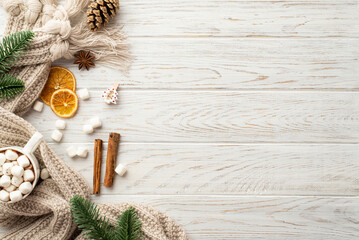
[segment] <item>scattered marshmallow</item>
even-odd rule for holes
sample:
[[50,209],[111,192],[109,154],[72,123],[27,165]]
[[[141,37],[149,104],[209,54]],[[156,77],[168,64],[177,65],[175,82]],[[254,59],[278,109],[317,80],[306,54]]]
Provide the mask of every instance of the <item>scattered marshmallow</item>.
[[32,170],[25,170],[24,173],[23,178],[24,176],[24,181],[28,182],[32,182],[35,178],[34,173]]
[[23,197],[21,192],[18,190],[11,192],[10,195],[10,200],[16,202],[22,200]]
[[17,159],[17,161],[19,165],[20,166],[24,168],[30,166],[30,162],[28,158],[26,157],[28,156],[23,155],[21,156]]
[[92,126],[90,125],[85,125],[83,126],[83,130],[86,134],[90,134],[93,133],[94,130]]
[[5,175],[3,175],[0,179],[0,186],[1,186],[5,188],[9,187],[11,183],[11,178],[9,176]]
[[23,194],[25,195],[31,192],[33,188],[32,184],[29,182],[23,182],[19,187],[19,191]]
[[77,154],[79,157],[86,158],[88,154],[88,149],[84,147],[79,147],[77,150]]
[[24,181],[23,177],[19,177],[13,176],[11,180],[11,184],[17,187],[19,187]]
[[18,154],[14,151],[9,149],[8,150],[7,149],[5,153],[6,159],[13,161],[11,160],[16,160],[18,158]]
[[58,130],[54,130],[51,136],[52,139],[57,142],[60,142],[62,138],[63,134]]
[[56,121],[55,124],[56,128],[60,130],[62,130],[66,128],[66,122],[64,120],[60,120],[60,119]]
[[77,154],[77,148],[75,146],[71,146],[66,149],[68,156],[72,158],[76,156]]
[[3,165],[5,163],[6,159],[6,157],[4,153],[0,153],[0,165]]
[[78,97],[82,100],[86,100],[90,98],[90,96],[89,92],[87,88],[82,89],[78,90]]
[[90,125],[94,128],[98,128],[102,126],[102,123],[99,117],[96,116],[96,117],[91,118],[90,121]]
[[38,112],[42,112],[44,105],[44,103],[39,101],[36,101],[33,106],[33,109]]
[[11,174],[16,177],[22,177],[24,173],[24,171],[23,167],[19,166],[13,166],[11,169]]
[[11,192],[17,189],[17,187],[13,185],[8,186],[10,187],[8,187],[4,189],[8,192]]
[[13,166],[13,164],[9,162],[8,162],[4,164],[3,167],[3,174],[6,175],[11,175],[11,169]]
[[50,176],[48,171],[47,168],[45,168],[41,170],[40,176],[42,180],[44,180],[48,178],[50,177],[48,176]]
[[1,190],[0,193],[0,200],[4,202],[8,202],[10,199],[10,194],[6,191],[5,190]]
[[120,164],[116,167],[115,172],[122,177],[127,171],[126,167],[122,164]]

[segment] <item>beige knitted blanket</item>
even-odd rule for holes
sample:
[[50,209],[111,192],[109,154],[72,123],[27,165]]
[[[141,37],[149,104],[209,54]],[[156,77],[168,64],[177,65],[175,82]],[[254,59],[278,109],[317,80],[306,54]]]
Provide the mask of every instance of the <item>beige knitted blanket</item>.
[[[71,26],[72,18],[78,15],[84,7],[88,5],[88,0],[66,0],[64,7],[56,5],[56,0],[28,0],[26,4],[21,0],[2,0],[3,7],[10,14],[5,35],[14,32],[26,29],[35,31],[35,38],[30,49],[11,71],[11,73],[24,81],[26,88],[23,93],[10,101],[0,101],[0,147],[13,146],[23,147],[37,130],[18,115],[25,113],[39,96],[47,78],[52,61],[62,57],[71,58],[75,52],[83,46],[95,53],[98,61],[124,70],[127,66],[128,53],[124,38],[119,30],[99,32],[95,42],[88,39],[90,32],[82,24]],[[53,240],[72,239],[86,239],[78,230],[72,221],[69,201],[75,194],[89,198],[89,189],[83,178],[60,159],[56,155],[46,143],[42,142],[35,154],[41,165],[49,170],[51,178],[39,183],[29,197],[19,202],[11,204],[0,203],[0,225],[11,229],[0,239],[26,240],[49,239]],[[126,203],[118,204],[100,204],[99,208],[102,215],[107,216],[113,224],[120,214],[132,205],[142,222],[143,239],[163,239],[177,240],[188,239],[184,231],[169,218],[151,207]]]

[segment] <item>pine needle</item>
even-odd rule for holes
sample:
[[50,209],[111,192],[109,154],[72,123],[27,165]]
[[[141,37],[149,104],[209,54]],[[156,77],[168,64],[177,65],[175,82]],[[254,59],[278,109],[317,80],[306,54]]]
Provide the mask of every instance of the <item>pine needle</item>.
[[85,234],[89,239],[104,240],[112,240],[116,239],[113,229],[108,220],[100,216],[99,211],[95,205],[88,200],[76,195],[76,196],[71,199],[71,205],[74,223],[78,224],[79,229],[85,232]]
[[118,220],[116,224],[116,235],[118,239],[123,240],[138,240],[140,239],[142,234],[141,229],[141,225],[142,225],[139,219],[132,206],[129,209],[124,212],[123,213]]
[[25,87],[23,82],[19,79],[14,76],[7,74],[0,74],[0,98],[6,99],[13,98],[14,96],[19,94],[24,91]]
[[141,228],[142,224],[139,219],[132,206],[121,215],[116,223],[116,226],[114,227],[110,225],[109,220],[104,217],[100,217],[99,211],[95,205],[91,201],[77,195],[71,199],[71,204],[73,219],[76,224],[78,224],[79,229],[81,229],[89,239],[102,240],[140,240],[142,236]]
[[11,67],[16,61],[23,53],[23,52],[27,50],[30,44],[30,43],[35,35],[32,31],[20,31],[22,32],[17,32],[9,35],[9,36],[4,37],[2,43],[0,43],[0,74],[3,74],[9,71]]

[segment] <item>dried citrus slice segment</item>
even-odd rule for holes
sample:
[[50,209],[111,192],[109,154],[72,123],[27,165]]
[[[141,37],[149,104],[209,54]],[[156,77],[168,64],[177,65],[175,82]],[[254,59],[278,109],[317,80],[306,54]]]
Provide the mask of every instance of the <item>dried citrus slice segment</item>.
[[40,96],[44,103],[50,105],[50,101],[53,94],[56,90],[63,89],[68,89],[74,91],[76,90],[76,81],[74,76],[72,72],[66,68],[57,66],[53,66],[50,71],[48,79],[42,92]]
[[69,118],[73,116],[76,112],[78,108],[78,98],[76,94],[72,90],[66,89],[62,89],[55,91],[52,96],[50,101],[50,105],[53,112],[58,116],[64,118]]

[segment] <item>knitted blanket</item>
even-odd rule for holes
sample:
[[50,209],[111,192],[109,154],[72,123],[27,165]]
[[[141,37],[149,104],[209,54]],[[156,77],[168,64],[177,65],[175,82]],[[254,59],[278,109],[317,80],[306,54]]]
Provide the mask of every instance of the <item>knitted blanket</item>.
[[[62,57],[71,58],[78,49],[90,50],[96,54],[98,61],[123,70],[127,68],[128,51],[122,34],[118,29],[97,32],[94,40],[88,39],[90,32],[82,24],[72,25],[72,18],[78,15],[87,4],[89,0],[66,0],[64,7],[56,5],[56,0],[28,0],[26,4],[21,0],[2,0],[3,6],[10,16],[8,22],[5,35],[25,29],[35,31],[35,37],[30,48],[10,72],[25,82],[25,91],[14,99],[0,102],[0,147],[15,146],[23,147],[37,130],[19,116],[27,111],[39,96],[47,78],[52,61]],[[60,160],[49,146],[43,140],[35,154],[40,163],[41,167],[46,167],[50,174],[51,178],[41,181],[27,198],[19,202],[11,204],[0,203],[0,226],[11,228],[1,239],[9,240],[44,239],[58,240],[67,239],[86,239],[84,235],[78,231],[76,225],[72,222],[71,211],[69,201],[74,195],[78,195],[89,198],[89,189],[84,179],[64,162]],[[142,223],[143,239],[169,239],[177,240],[188,239],[184,231],[169,218],[152,207],[126,203],[117,204],[99,204],[98,206],[102,215],[108,217],[113,224],[122,212],[133,206]]]

